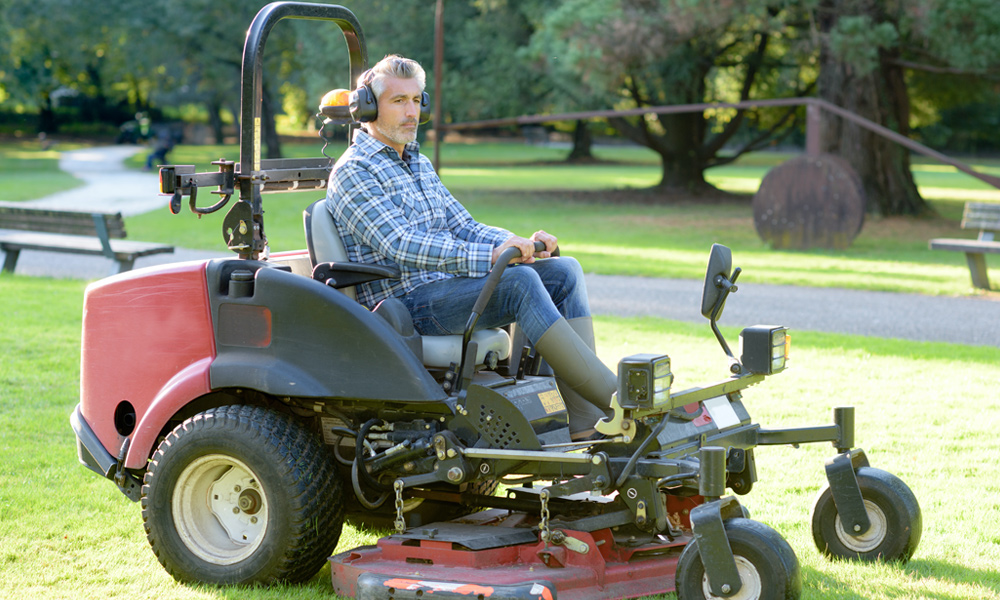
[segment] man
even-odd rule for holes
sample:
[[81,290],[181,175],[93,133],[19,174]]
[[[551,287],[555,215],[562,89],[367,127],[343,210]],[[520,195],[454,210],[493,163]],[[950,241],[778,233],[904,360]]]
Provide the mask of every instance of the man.
[[[416,139],[426,75],[417,62],[394,55],[386,57],[360,77],[359,88],[366,84],[377,102],[377,113],[356,136],[331,172],[326,200],[351,261],[399,266],[401,279],[376,281],[358,286],[358,300],[371,309],[387,297],[398,297],[410,312],[416,330],[423,335],[462,334],[490,267],[507,247],[518,247],[523,256],[507,269],[477,324],[479,328],[499,327],[515,321],[555,373],[570,413],[571,434],[578,438],[591,435],[595,421],[604,416],[617,385],[616,377],[595,355],[592,323],[582,269],[574,259],[565,257],[536,260],[550,257],[558,242],[555,236],[539,230],[528,239],[475,221],[442,184],[427,158],[420,154]],[[534,241],[544,242],[545,251],[534,252]]]

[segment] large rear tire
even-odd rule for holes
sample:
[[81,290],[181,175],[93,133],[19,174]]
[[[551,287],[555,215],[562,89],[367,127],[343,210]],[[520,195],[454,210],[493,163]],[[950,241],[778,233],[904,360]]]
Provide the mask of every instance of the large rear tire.
[[142,513],[147,537],[158,560],[173,577],[181,581],[215,584],[267,584],[279,581],[302,582],[315,575],[335,549],[343,523],[342,487],[330,454],[317,435],[289,416],[259,407],[227,406],[201,412],[176,427],[157,448],[147,469],[142,490]]

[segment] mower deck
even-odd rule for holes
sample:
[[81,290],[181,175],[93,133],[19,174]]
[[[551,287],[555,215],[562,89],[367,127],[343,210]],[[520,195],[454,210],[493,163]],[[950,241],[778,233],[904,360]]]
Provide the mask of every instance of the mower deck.
[[679,554],[690,538],[677,538],[671,541],[658,536],[646,540],[616,539],[611,528],[588,532],[561,529],[567,539],[561,544],[539,542],[538,530],[525,514],[496,509],[474,514],[459,520],[426,525],[380,539],[375,546],[362,547],[330,557],[333,587],[337,594],[362,600],[399,600],[423,598],[470,598],[478,600],[513,600],[571,598],[575,600],[613,600],[667,593],[674,590],[674,577]]

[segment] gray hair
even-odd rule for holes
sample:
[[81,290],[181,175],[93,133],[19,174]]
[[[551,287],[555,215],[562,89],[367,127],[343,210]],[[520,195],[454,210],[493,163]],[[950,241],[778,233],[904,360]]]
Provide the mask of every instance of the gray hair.
[[380,97],[385,88],[385,78],[394,77],[402,79],[417,79],[421,89],[424,90],[426,86],[426,74],[420,64],[413,60],[397,55],[388,55],[373,66],[361,79],[368,81],[376,100]]

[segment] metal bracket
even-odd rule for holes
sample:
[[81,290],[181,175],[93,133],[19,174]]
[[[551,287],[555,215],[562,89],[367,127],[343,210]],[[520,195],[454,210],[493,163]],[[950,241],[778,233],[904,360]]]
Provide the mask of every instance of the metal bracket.
[[734,497],[728,496],[718,500],[704,503],[691,510],[690,519],[697,546],[709,583],[712,594],[723,598],[736,594],[742,586],[732,550],[725,532],[724,523],[725,519],[743,516],[742,508]]
[[610,437],[621,435],[624,439],[624,443],[629,443],[634,436],[636,431],[634,419],[631,418],[631,410],[627,411],[622,408],[618,400],[617,392],[612,394],[610,407],[613,413],[612,417],[606,417],[599,419],[595,425],[595,430],[600,433]]
[[868,531],[871,525],[856,476],[856,469],[870,465],[862,449],[855,449],[833,457],[824,465],[835,505],[841,520],[842,527],[847,535],[856,536],[861,535]]
[[123,466],[133,437],[129,436],[124,441],[121,447],[115,468],[113,479],[118,488],[131,500],[135,502],[140,501],[142,481],[133,475]]
[[550,542],[555,545],[560,545],[575,553],[583,555],[588,554],[590,547],[586,542],[569,535],[563,530],[553,530],[549,538]]
[[240,201],[231,207],[223,221],[223,236],[228,248],[233,251],[249,257],[254,245],[254,224],[252,207],[248,202]]

